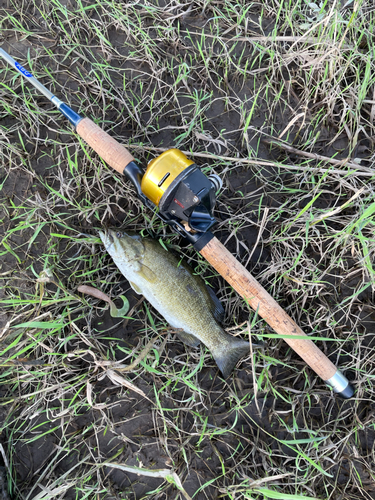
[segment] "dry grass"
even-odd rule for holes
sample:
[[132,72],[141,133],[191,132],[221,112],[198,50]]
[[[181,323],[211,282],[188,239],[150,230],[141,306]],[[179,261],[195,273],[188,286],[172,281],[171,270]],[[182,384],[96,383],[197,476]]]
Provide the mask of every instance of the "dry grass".
[[[226,310],[225,326],[233,333],[264,335],[272,333],[198,255],[138,202],[130,186],[106,167],[74,133],[64,118],[7,66],[0,65],[1,222],[0,271],[1,327],[1,439],[12,499],[72,498],[83,499],[173,498],[284,499],[314,498],[335,500],[375,498],[374,457],[374,251],[375,174],[373,170],[375,101],[373,42],[374,13],[371,4],[361,1],[339,3],[215,1],[122,3],[109,0],[96,3],[69,0],[33,1],[0,0],[1,46],[79,112],[94,119],[131,150],[143,166],[163,149],[175,146],[189,153],[206,171],[221,174],[225,186],[217,201],[217,236],[242,261],[307,333],[327,339],[317,343],[354,382],[357,396],[349,402],[339,401],[281,340],[270,338],[265,348],[242,362],[230,380],[221,381],[209,352],[182,347],[158,313],[132,296],[130,288],[98,243],[97,230],[104,225],[122,226],[160,238],[189,260],[218,293]],[[93,285],[114,299],[125,292],[131,302],[131,320],[112,320],[103,302],[78,294],[78,285]],[[130,373],[114,370],[133,362],[152,338],[155,347]],[[146,472],[137,477],[132,466]]]

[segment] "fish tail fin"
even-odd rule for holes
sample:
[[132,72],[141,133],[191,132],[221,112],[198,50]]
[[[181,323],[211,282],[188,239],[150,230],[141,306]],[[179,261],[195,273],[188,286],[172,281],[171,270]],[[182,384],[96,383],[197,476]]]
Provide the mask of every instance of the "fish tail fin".
[[228,378],[231,373],[239,360],[246,355],[248,355],[250,352],[249,342],[232,336],[227,335],[229,336],[228,342],[224,342],[211,351],[214,358],[224,378]]

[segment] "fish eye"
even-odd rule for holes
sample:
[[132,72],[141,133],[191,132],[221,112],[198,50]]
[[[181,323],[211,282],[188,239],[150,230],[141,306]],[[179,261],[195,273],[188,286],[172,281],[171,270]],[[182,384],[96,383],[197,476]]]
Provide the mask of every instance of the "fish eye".
[[123,233],[121,232],[117,232],[116,235],[117,238],[121,238],[123,235]]

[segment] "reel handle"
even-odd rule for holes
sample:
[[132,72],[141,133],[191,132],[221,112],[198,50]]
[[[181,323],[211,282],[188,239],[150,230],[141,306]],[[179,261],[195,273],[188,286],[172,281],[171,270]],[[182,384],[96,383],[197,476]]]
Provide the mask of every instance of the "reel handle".
[[106,163],[118,172],[123,174],[125,167],[131,162],[135,160],[127,149],[92,121],[88,118],[82,118],[76,126],[76,130],[79,136],[90,146],[95,150]]
[[330,386],[345,399],[349,398],[354,394],[354,390],[346,378],[301,329],[257,281],[227,249],[217,238],[213,237],[204,247],[199,250],[201,254],[250,305],[279,335],[292,335],[306,337],[302,339],[284,338],[285,342]]

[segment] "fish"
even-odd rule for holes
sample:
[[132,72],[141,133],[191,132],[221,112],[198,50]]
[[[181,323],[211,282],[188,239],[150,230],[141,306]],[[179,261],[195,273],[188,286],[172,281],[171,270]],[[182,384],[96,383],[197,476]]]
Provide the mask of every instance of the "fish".
[[215,295],[205,284],[202,278],[195,274],[190,266],[162,246],[158,240],[137,235],[131,235],[121,230],[108,229],[104,231],[99,231],[99,235],[107,251],[122,274],[129,281],[130,285],[135,292],[144,296],[147,300],[165,319],[176,331],[178,338],[189,346],[196,347],[202,342],[209,350],[224,378],[228,378],[237,363],[242,357],[250,353],[249,342],[226,333],[219,324],[223,317],[224,311],[222,305]]

